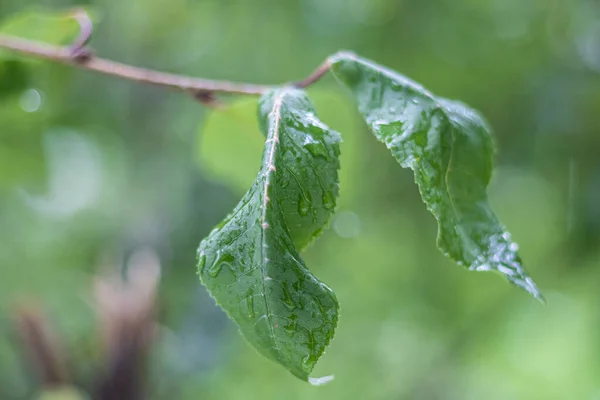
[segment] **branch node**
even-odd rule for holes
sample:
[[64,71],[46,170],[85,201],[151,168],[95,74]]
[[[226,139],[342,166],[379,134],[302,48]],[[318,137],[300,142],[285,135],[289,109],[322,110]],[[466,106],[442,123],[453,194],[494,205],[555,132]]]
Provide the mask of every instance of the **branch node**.
[[81,48],[77,49],[73,48],[71,50],[71,57],[73,61],[80,64],[84,64],[91,60],[95,55],[94,51],[90,49],[83,47],[85,48]]
[[208,107],[215,108],[221,108],[225,105],[216,97],[215,91],[203,90],[191,90],[191,93],[194,98],[202,104]]

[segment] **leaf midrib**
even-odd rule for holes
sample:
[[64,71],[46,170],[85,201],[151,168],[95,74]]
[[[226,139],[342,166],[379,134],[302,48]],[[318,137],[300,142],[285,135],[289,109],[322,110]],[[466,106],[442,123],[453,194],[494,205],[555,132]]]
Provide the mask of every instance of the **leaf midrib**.
[[285,90],[278,94],[273,103],[273,108],[271,112],[275,121],[272,131],[266,142],[270,144],[266,166],[266,173],[263,190],[263,197],[261,215],[261,260],[262,282],[262,289],[265,306],[267,321],[269,328],[269,332],[277,353],[276,355],[279,360],[280,350],[278,342],[276,338],[271,318],[271,314],[267,298],[266,283],[266,279],[267,275],[266,266],[269,261],[265,251],[267,249],[266,236],[266,230],[270,228],[267,219],[267,205],[269,201],[268,192],[270,184],[270,179],[275,171],[274,160],[276,147],[279,143],[279,125],[281,118],[281,108],[283,103],[283,99],[285,95]]

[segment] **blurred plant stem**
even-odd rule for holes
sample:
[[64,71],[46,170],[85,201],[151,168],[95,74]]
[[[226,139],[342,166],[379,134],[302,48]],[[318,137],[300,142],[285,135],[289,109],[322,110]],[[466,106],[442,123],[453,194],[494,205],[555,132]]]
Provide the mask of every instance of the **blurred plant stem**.
[[[97,313],[99,317],[99,325],[98,329],[101,340],[103,358],[95,374],[85,381],[91,382],[84,392],[90,393],[92,399],[103,400],[141,400],[146,398],[145,374],[147,357],[155,335],[154,312],[158,285],[160,277],[160,263],[154,250],[144,250],[136,253],[130,259],[125,280],[116,274],[112,276],[95,279],[94,283]],[[16,315],[15,324],[31,369],[33,370],[42,389],[42,394],[65,390],[74,390],[77,383],[72,381],[68,372],[68,355],[40,307],[29,306],[18,308]]]

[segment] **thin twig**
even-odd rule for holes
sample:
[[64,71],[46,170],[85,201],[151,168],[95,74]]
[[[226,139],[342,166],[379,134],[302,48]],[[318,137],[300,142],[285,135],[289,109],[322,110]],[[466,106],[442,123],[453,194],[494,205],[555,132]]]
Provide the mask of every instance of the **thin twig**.
[[73,12],[73,18],[79,23],[79,34],[71,46],[71,52],[72,56],[76,61],[81,62],[87,61],[92,57],[93,53],[85,48],[85,47],[89,42],[92,36],[93,30],[93,24],[88,14],[82,9],[78,9]]
[[329,59],[326,59],[312,74],[303,80],[294,83],[293,85],[297,88],[302,89],[312,85],[325,75],[329,70],[331,66],[331,63]]
[[[141,83],[149,84],[187,92],[206,105],[215,105],[214,94],[218,92],[223,93],[254,95],[260,95],[277,86],[204,79],[162,72],[125,64],[95,56],[93,52],[86,47],[92,35],[93,25],[88,15],[82,10],[76,10],[73,15],[80,27],[80,33],[71,46],[55,46],[10,35],[0,34],[0,48],[26,55],[84,69]],[[328,71],[330,64],[328,59],[308,77],[301,81],[286,84],[299,88],[305,88],[316,82]]]

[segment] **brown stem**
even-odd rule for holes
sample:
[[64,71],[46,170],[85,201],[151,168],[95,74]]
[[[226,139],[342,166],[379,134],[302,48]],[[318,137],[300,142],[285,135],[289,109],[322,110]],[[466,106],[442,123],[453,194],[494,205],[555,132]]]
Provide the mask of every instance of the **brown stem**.
[[[0,48],[22,54],[84,69],[141,83],[150,84],[191,93],[195,98],[208,105],[214,103],[213,94],[217,92],[237,94],[260,95],[277,86],[204,79],[162,72],[129,65],[98,57],[85,47],[91,37],[93,28],[91,20],[83,10],[76,10],[72,16],[78,21],[80,28],[80,33],[71,46],[56,46],[17,37],[10,35],[0,34]],[[300,88],[305,88],[316,82],[328,71],[330,64],[328,59],[308,77],[301,81],[288,84]]]
[[296,88],[302,89],[312,85],[325,75],[329,70],[331,66],[331,63],[329,59],[326,59],[312,74],[303,80],[294,83],[293,86],[298,87]]
[[78,23],[80,28],[78,37],[75,40],[71,46],[71,55],[76,61],[80,62],[88,61],[92,57],[93,53],[85,48],[91,38],[93,31],[93,24],[88,14],[82,9],[78,9],[73,12],[73,17]]
[[67,383],[67,378],[66,361],[57,339],[52,333],[50,327],[39,309],[34,307],[20,307],[16,315],[15,324],[25,350],[30,366],[36,374],[40,382],[44,386],[58,386]]

